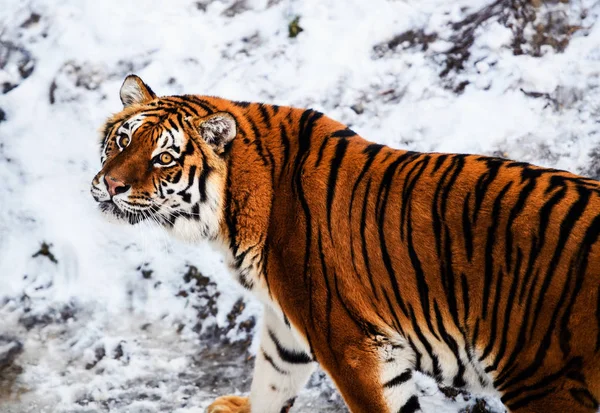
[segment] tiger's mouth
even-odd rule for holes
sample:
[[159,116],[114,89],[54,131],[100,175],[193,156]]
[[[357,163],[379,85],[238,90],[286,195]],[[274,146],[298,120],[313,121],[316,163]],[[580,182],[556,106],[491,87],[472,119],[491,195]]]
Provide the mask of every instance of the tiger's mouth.
[[102,212],[119,220],[125,221],[132,225],[136,224],[149,218],[149,216],[141,211],[129,210],[123,210],[118,206],[112,201],[103,201],[99,202],[99,207]]

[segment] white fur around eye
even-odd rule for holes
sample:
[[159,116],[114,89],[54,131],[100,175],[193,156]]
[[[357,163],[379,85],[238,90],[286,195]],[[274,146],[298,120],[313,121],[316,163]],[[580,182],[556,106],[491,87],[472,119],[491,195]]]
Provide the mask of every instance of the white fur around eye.
[[[117,145],[120,149],[121,150],[125,149],[126,147],[130,145],[131,141],[131,137],[127,134],[119,134],[116,139]],[[127,140],[127,142],[123,142],[126,140]]]

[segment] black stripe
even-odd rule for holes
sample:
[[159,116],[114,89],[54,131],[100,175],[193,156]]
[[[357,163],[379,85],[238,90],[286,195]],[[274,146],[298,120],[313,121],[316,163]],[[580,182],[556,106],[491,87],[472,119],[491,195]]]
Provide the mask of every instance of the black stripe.
[[311,143],[311,136],[313,131],[314,125],[318,119],[322,117],[321,113],[307,109],[302,114],[299,123],[298,147],[294,162],[293,173],[294,184],[293,189],[295,192],[301,185],[301,174],[300,176],[301,169],[304,165]]
[[[480,360],[484,360],[491,352],[495,344],[498,330],[498,314],[500,302],[500,295],[502,291],[502,284],[504,277],[504,272],[500,269],[498,272],[496,286],[496,293],[493,302],[491,325],[491,332],[488,338],[488,343],[486,347],[480,357]],[[490,366],[484,370],[488,373],[491,369]]]
[[453,386],[458,387],[462,387],[466,385],[464,378],[465,371],[466,369],[460,357],[460,353],[459,346],[455,339],[448,332],[444,325],[444,318],[443,318],[436,300],[434,300],[434,310],[436,315],[437,323],[438,330],[441,336],[444,341],[448,346],[452,352],[456,360],[458,368],[453,380]]
[[512,228],[514,221],[522,211],[536,185],[536,181],[535,177],[531,177],[525,187],[519,190],[519,197],[510,212],[506,228],[505,239],[505,261],[507,273],[511,273],[513,244],[513,235]]
[[451,155],[448,154],[444,154],[437,156],[436,162],[434,164],[433,168],[431,172],[431,176],[433,176],[441,166],[446,159]]
[[404,336],[406,335],[405,334],[402,328],[400,321],[388,295],[385,289],[381,288],[388,307],[388,309],[393,318],[393,323],[395,328],[397,332],[399,332]]
[[280,374],[284,375],[288,375],[291,373],[287,371],[282,369],[278,366],[276,364],[272,358],[272,357],[268,355],[264,349],[261,349],[263,355],[266,361],[272,366],[274,370]]
[[[412,168],[407,172],[403,178],[401,207],[400,212],[400,226],[401,238],[404,240],[406,232],[406,228],[408,223],[410,201],[412,197],[412,193],[415,185],[418,179],[423,172],[429,162],[430,158],[428,155],[423,156],[420,154],[413,159],[417,160],[412,166]],[[407,165],[407,164],[405,164],[398,172],[399,176]],[[413,177],[413,172],[416,175]]]
[[212,168],[207,164],[206,157],[202,153],[202,169],[198,179],[198,188],[200,196],[200,202],[206,202],[207,198],[207,192],[206,187],[209,174],[212,172]]
[[343,160],[349,142],[345,139],[337,140],[335,155],[331,162],[330,172],[327,187],[327,219],[330,236],[332,236],[332,226],[331,215],[333,207],[332,206],[336,190],[337,180],[339,169]]
[[325,150],[329,141],[328,139],[323,139],[323,140],[319,149],[317,159],[315,163],[315,167],[318,167],[320,164],[322,160],[324,153]]
[[197,221],[200,219],[199,214],[199,204],[197,203],[192,206],[192,218]]
[[408,339],[409,345],[411,348],[416,357],[415,358],[414,369],[417,371],[422,371],[422,355],[414,343],[411,337],[407,335]]
[[[179,131],[179,126],[174,122],[172,118],[168,118],[168,122],[171,128],[176,131]],[[173,137],[173,135],[168,129],[166,130],[170,132],[171,137]]]
[[412,378],[412,371],[408,369],[404,371],[404,372],[390,380],[383,385],[384,388],[391,388],[399,386],[403,384]]
[[[231,173],[228,173],[226,178],[225,195],[224,205],[225,215],[225,219],[228,230],[230,248],[234,256],[237,254],[238,247],[237,246],[237,211],[233,203],[233,199],[231,191],[232,186],[231,177]],[[227,170],[231,172],[231,166],[233,161],[233,157],[229,157],[228,166]]]
[[269,158],[269,164],[270,168],[271,182],[274,183],[275,181],[275,160],[271,150],[270,151],[269,147],[265,146],[265,150],[268,158]]
[[191,139],[188,141],[184,150],[182,153],[182,158],[187,155],[190,155],[194,153],[194,146]]
[[279,356],[281,359],[283,361],[290,364],[307,364],[313,362],[309,355],[304,352],[300,351],[290,350],[283,347],[278,339],[273,332],[269,328],[268,332],[269,336],[275,345]]
[[269,163],[269,161],[266,156],[265,156],[261,139],[262,137],[258,128],[256,124],[251,117],[246,117],[247,122],[249,123],[254,135],[254,139],[253,139],[252,143],[256,146],[257,152],[262,161],[264,166],[267,166]]
[[283,148],[283,155],[282,170],[284,170],[287,165],[289,158],[289,148],[290,144],[288,136],[283,123],[280,123],[279,127],[280,131],[280,140],[282,144]]
[[514,303],[516,296],[516,292],[519,281],[519,276],[521,269],[523,254],[521,248],[517,247],[517,255],[512,280],[511,287],[507,297],[506,312],[504,317],[504,321],[502,329],[502,333],[500,341],[500,346],[496,354],[492,366],[492,370],[496,370],[506,351],[508,340],[508,335],[509,329],[513,320],[511,318],[511,314],[514,307]]
[[444,224],[444,243],[443,248],[444,252],[444,256],[441,262],[441,268],[442,280],[445,286],[446,295],[448,303],[448,309],[456,326],[460,325],[459,319],[457,298],[456,295],[456,280],[452,263],[453,259],[453,254],[451,232],[447,224]]
[[365,336],[373,337],[382,335],[382,332],[373,324],[365,320],[358,314],[349,307],[344,300],[342,295],[339,289],[337,273],[334,270],[333,274],[334,284],[336,295],[338,300],[349,317],[356,325],[360,329],[362,330]]
[[[331,323],[332,303],[332,294],[329,282],[329,277],[327,271],[324,254],[322,246],[322,240],[321,233],[319,230],[318,235],[318,242],[319,256],[321,264],[321,270],[323,278],[325,284],[326,298],[326,308],[325,310],[327,330],[327,342],[331,352],[331,354],[336,355],[335,351],[333,350],[332,331]],[[314,319],[310,321],[314,321]],[[312,308],[312,302],[311,305]]]
[[488,171],[480,177],[476,185],[475,192],[475,203],[473,213],[473,219],[472,221],[475,226],[479,212],[488,189],[491,184],[497,176],[501,165],[504,161],[492,158],[481,158],[485,161]]
[[266,284],[269,297],[272,299],[271,286],[270,287],[268,268],[269,268],[268,263],[269,253],[270,249],[268,247],[271,243],[270,236],[267,234],[264,245],[263,250],[261,254],[261,260],[258,269],[263,275],[265,279],[265,284]]
[[511,187],[514,182],[510,182],[503,187],[503,188],[497,196],[494,202],[491,214],[491,222],[488,228],[485,249],[484,274],[483,296],[482,303],[482,318],[485,320],[487,316],[489,301],[494,274],[494,260],[493,251],[496,244],[496,236],[497,228],[500,222],[502,209],[501,211],[503,198]]
[[271,122],[270,120],[271,116],[268,112],[266,106],[263,104],[259,104],[258,106],[262,119],[263,123],[265,123],[267,129],[271,129]]
[[411,305],[410,310],[410,317],[413,330],[417,336],[420,342],[424,347],[432,361],[433,373],[434,378],[439,381],[442,379],[442,372],[438,357],[434,352],[431,343],[427,340],[422,331],[415,317],[414,312]]
[[465,273],[461,273],[461,283],[463,303],[464,313],[464,324],[468,326],[468,322],[470,306],[469,292],[468,285]]
[[365,191],[361,212],[360,228],[361,246],[361,250],[366,270],[370,285],[376,299],[378,299],[373,275],[371,270],[369,257],[369,253],[367,244],[366,229],[366,222],[368,203],[369,194],[371,185],[371,180],[369,177]]
[[305,255],[303,271],[304,275],[304,282],[306,283],[308,274],[312,240],[312,221],[310,209],[303,189],[301,173],[305,163],[310,147],[311,137],[315,123],[323,116],[321,113],[310,110],[305,110],[301,117],[299,135],[299,147],[296,156],[293,174],[293,179],[295,191],[302,207],[305,218],[306,226]]
[[[464,156],[458,155],[453,155],[451,164],[444,172],[441,180],[440,180],[434,196],[433,210],[434,226],[434,234],[442,234],[441,227],[442,221],[445,221],[447,208],[447,203],[450,196],[450,192],[453,188],[455,182],[462,171],[465,163]],[[436,241],[436,250],[439,257],[441,254],[441,237],[435,237]],[[439,206],[439,214],[437,208],[438,204]]]
[[597,411],[599,407],[599,403],[596,398],[592,395],[588,389],[584,388],[573,388],[569,390],[572,397],[580,404],[588,408],[593,409]]
[[176,193],[180,196],[181,196],[183,201],[187,203],[191,203],[191,195],[192,194],[188,193],[189,188],[193,185],[195,177],[196,167],[197,166],[193,165],[190,168],[188,175],[188,182],[186,188]]
[[357,135],[354,131],[348,128],[346,128],[334,132],[331,136],[332,137],[344,138],[351,137]]
[[399,411],[398,413],[413,413],[417,412],[420,408],[420,404],[416,395],[412,395],[408,400],[402,407]]

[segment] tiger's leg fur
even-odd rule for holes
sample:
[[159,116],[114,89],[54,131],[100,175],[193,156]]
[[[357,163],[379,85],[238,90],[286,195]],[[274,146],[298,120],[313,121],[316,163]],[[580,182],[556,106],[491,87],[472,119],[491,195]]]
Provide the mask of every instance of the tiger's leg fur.
[[[372,338],[368,338],[359,330],[353,329],[347,325],[343,334],[338,328],[332,334],[332,342],[336,342],[335,346],[314,342],[320,351],[316,350],[317,357],[321,365],[328,373],[335,383],[346,403],[352,413],[393,413],[399,412],[395,405],[405,406],[411,397],[409,394],[412,381],[409,377],[406,384],[402,387],[408,391],[401,396],[396,397],[396,402],[392,404],[389,403],[382,379],[382,355],[380,343],[376,343]],[[414,400],[410,400],[405,413],[414,412],[419,410],[410,410],[410,406],[414,405]],[[406,369],[410,370],[409,364],[405,362]],[[340,314],[339,319],[343,318]]]
[[208,408],[207,413],[286,413],[292,405],[298,392],[303,388],[316,367],[316,363],[309,355],[305,346],[296,339],[291,330],[272,310],[266,307],[260,341],[260,345],[256,359],[250,397],[226,396],[218,398]]
[[420,403],[417,395],[418,392],[414,376],[414,364],[415,354],[406,343],[384,343],[379,346],[380,360],[380,375],[384,395],[391,412],[403,412],[410,413],[420,411]]

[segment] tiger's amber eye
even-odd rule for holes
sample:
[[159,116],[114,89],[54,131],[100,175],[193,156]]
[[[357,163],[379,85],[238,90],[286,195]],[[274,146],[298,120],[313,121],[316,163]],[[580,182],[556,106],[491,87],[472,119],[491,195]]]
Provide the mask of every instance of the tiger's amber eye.
[[159,156],[159,160],[161,164],[166,165],[172,162],[173,161],[173,157],[170,153],[164,152]]
[[130,138],[126,135],[121,135],[118,141],[120,147],[124,148],[128,146],[130,142]]

